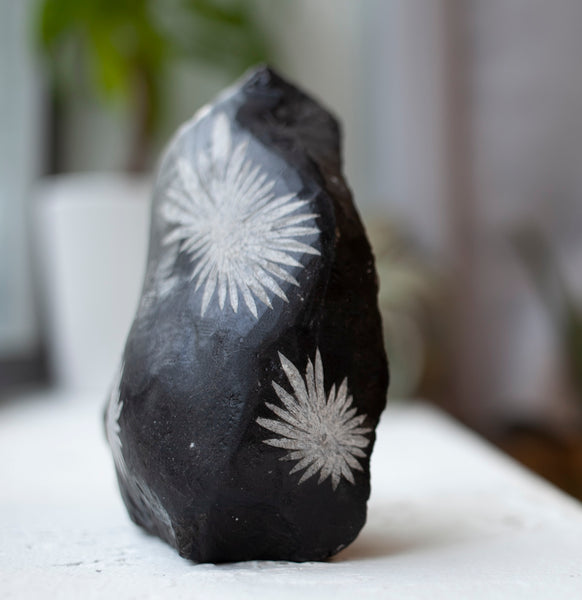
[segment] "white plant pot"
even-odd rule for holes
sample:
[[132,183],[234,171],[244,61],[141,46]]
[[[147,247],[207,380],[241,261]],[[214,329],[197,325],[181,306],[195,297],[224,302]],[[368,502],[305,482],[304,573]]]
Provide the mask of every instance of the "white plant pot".
[[93,173],[47,178],[40,183],[36,200],[36,219],[38,269],[42,284],[44,317],[48,338],[49,357],[54,379],[59,387],[81,390],[99,390],[105,393],[113,377],[139,298],[145,268],[149,228],[150,180],[121,174]]

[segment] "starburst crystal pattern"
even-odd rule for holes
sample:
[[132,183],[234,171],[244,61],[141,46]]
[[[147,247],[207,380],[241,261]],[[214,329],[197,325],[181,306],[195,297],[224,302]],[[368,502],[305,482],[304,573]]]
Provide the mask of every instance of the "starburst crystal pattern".
[[127,469],[122,450],[122,443],[120,437],[120,429],[119,420],[123,407],[123,403],[121,400],[120,387],[124,366],[123,361],[116,374],[115,379],[111,388],[106,411],[106,433],[111,449],[115,465],[122,475],[127,476]]
[[274,295],[287,302],[286,284],[299,285],[292,273],[294,268],[302,268],[301,256],[321,254],[305,238],[320,233],[315,221],[318,215],[308,211],[309,201],[292,194],[278,195],[274,192],[276,182],[248,157],[248,139],[233,146],[230,124],[226,115],[220,112],[213,120],[210,151],[196,152],[192,161],[181,154],[176,160],[176,176],[168,188],[162,210],[162,214],[171,227],[162,242],[167,246],[178,245],[179,251],[187,253],[193,265],[191,277],[195,282],[195,291],[202,290],[201,312],[203,316],[215,294],[221,311],[228,305],[236,313],[242,300],[253,316],[258,319],[257,299],[271,309]]
[[333,490],[337,488],[342,477],[354,485],[353,470],[363,470],[358,458],[366,457],[364,450],[371,442],[366,436],[372,429],[362,426],[367,414],[357,414],[357,408],[352,406],[353,399],[348,390],[347,378],[344,378],[337,391],[334,383],[326,397],[324,385],[323,366],[319,350],[316,350],[315,366],[309,358],[304,378],[290,360],[279,352],[280,363],[293,390],[291,394],[273,381],[273,387],[283,406],[266,402],[267,408],[276,415],[278,419],[257,418],[257,423],[262,427],[279,436],[262,441],[266,444],[288,451],[280,460],[299,461],[290,469],[290,474],[304,470],[299,481],[300,485],[314,475],[319,474],[318,485],[330,477]]

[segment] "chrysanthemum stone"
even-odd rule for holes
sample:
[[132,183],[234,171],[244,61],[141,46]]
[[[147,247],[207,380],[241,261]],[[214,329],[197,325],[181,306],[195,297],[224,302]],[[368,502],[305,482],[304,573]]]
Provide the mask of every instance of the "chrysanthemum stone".
[[196,561],[214,562],[253,559],[315,560],[329,557],[354,540],[365,522],[374,431],[385,402],[388,375],[377,302],[377,283],[372,253],[342,174],[338,123],[322,107],[267,68],[258,68],[179,129],[163,157],[155,183],[149,257],[142,297],[108,401],[105,422],[122,495],[133,521],[175,546],[181,555]]

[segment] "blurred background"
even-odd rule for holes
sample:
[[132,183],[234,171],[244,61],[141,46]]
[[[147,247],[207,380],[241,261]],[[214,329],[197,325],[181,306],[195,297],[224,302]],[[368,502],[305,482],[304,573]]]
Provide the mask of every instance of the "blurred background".
[[582,498],[582,47],[582,2],[569,0],[243,0],[0,0],[0,394],[3,399],[25,398],[25,390],[42,387],[105,393],[119,358],[139,294],[147,247],[150,178],[157,156],[175,129],[253,63],[265,60],[317,97],[341,119],[344,127],[345,170],[374,246],[381,283],[380,297],[392,374],[391,401],[422,398],[438,405],[571,494]]

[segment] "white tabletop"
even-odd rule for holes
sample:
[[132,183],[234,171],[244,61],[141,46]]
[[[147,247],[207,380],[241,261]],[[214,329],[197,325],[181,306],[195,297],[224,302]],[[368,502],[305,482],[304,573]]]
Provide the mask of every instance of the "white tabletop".
[[117,491],[112,462],[101,431],[101,402],[96,397],[74,398],[53,394],[0,407],[0,598],[82,598],[147,598],[179,600],[183,598],[322,599],[412,598],[473,600],[482,598],[537,599],[582,599],[582,506],[524,470],[432,408],[420,404],[390,407],[383,417],[373,458],[373,489],[367,525],[356,541],[331,561],[322,563],[255,562],[219,565],[189,563],[161,541],[143,534],[128,518]]

